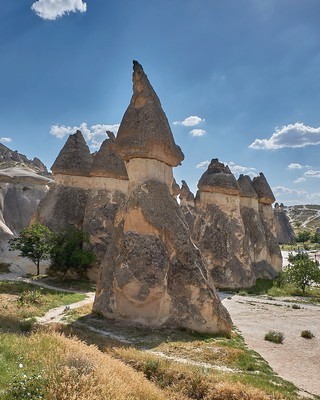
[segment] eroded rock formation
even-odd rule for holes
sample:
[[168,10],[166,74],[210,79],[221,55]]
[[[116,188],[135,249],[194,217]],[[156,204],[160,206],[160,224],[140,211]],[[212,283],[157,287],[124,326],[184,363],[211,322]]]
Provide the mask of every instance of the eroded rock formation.
[[54,231],[71,226],[82,228],[83,224],[88,196],[91,185],[90,174],[92,163],[92,156],[81,132],[77,130],[76,134],[70,135],[51,168],[54,175],[54,184],[52,185],[48,194],[40,203],[37,212],[37,219]]
[[291,244],[296,242],[296,238],[295,234],[285,210],[284,206],[281,202],[280,206],[277,202],[274,208],[274,214],[276,233],[277,240],[279,244]]
[[252,271],[252,267],[248,251],[248,245],[240,209],[240,189],[238,184],[229,167],[218,161],[218,159],[213,159],[205,172],[200,179],[198,185],[199,191],[196,203],[196,211],[194,223],[192,229],[194,239],[197,245],[200,249],[205,260],[216,287],[230,288],[244,287],[253,285],[255,280]]
[[197,248],[193,245],[188,227],[179,207],[172,195],[172,186],[173,182],[172,167],[178,165],[183,159],[182,151],[175,143],[166,117],[162,109],[160,102],[140,64],[134,61],[133,84],[133,96],[121,123],[117,137],[111,148],[118,152],[126,162],[129,184],[126,202],[118,210],[115,220],[114,232],[102,265],[93,309],[108,317],[128,320],[152,326],[169,325],[173,327],[183,327],[205,332],[230,332],[231,321],[228,313],[221,303]]

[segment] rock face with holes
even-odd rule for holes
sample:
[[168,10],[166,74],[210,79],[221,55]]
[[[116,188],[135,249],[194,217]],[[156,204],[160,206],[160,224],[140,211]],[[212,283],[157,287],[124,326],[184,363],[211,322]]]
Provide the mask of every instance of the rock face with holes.
[[70,135],[51,168],[54,175],[54,184],[52,185],[48,194],[40,203],[38,208],[36,217],[39,222],[47,226],[54,231],[71,226],[82,228],[85,214],[85,210],[91,185],[90,176],[90,172],[92,164],[92,156],[81,132],[77,130],[76,134]]
[[286,213],[284,205],[281,202],[280,206],[277,202],[274,208],[274,214],[276,233],[277,240],[279,244],[292,244],[296,242],[296,237],[294,231],[292,227],[289,219]]
[[175,143],[166,117],[159,100],[140,64],[134,61],[133,84],[133,96],[121,123],[117,137],[110,145],[111,150],[120,154],[125,163],[129,180],[126,201],[119,206],[114,219],[114,231],[101,267],[94,306],[94,310],[107,317],[126,320],[150,326],[163,326],[182,327],[204,332],[230,332],[232,325],[230,317],[217,295],[200,253],[191,240],[189,229],[181,210],[173,196],[172,188],[173,182],[172,167],[177,166],[183,159],[183,153]]

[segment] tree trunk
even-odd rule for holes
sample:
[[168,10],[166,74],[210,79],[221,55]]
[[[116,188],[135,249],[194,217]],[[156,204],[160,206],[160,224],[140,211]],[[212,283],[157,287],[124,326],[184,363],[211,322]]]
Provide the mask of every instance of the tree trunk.
[[37,267],[37,276],[41,275],[40,274],[40,260],[37,260],[37,265],[36,263]]

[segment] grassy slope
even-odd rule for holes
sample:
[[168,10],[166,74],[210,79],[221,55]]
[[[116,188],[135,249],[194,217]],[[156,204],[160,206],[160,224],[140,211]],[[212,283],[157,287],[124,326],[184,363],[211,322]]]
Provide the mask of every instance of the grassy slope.
[[[22,332],[21,323],[25,318],[42,315],[50,308],[81,300],[83,295],[57,292],[45,289],[41,291],[33,285],[14,282],[0,282],[0,400],[44,399],[54,400],[155,399],[187,400],[192,399],[215,400],[231,400],[249,399],[256,400],[297,399],[296,388],[276,375],[259,355],[246,347],[240,335],[234,333],[232,339],[195,334],[186,331],[156,330],[152,331],[121,325],[90,315],[90,307],[87,305],[80,309],[70,311],[70,325],[54,325],[50,328],[39,327],[32,333]],[[99,335],[85,327],[85,323],[100,329],[113,329],[113,333],[127,337],[133,341],[131,345]],[[174,357],[189,359],[189,365],[175,362]],[[68,337],[71,333],[83,341]],[[30,302],[21,302],[21,298],[25,298]],[[33,395],[24,397],[26,392]]]

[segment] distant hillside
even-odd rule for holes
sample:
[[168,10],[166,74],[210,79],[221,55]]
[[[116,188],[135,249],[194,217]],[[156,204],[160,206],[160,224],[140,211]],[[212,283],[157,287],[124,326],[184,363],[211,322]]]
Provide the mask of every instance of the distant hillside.
[[10,149],[4,145],[0,143],[0,170],[9,168],[18,167],[26,168],[30,169],[36,173],[44,176],[51,177],[51,175],[48,171],[46,166],[42,162],[41,160],[35,157],[33,160],[29,160],[26,156]]
[[291,224],[295,229],[300,228],[304,228],[308,229],[313,230],[320,227],[320,205],[297,205],[293,206],[288,206],[284,208],[289,218]]

